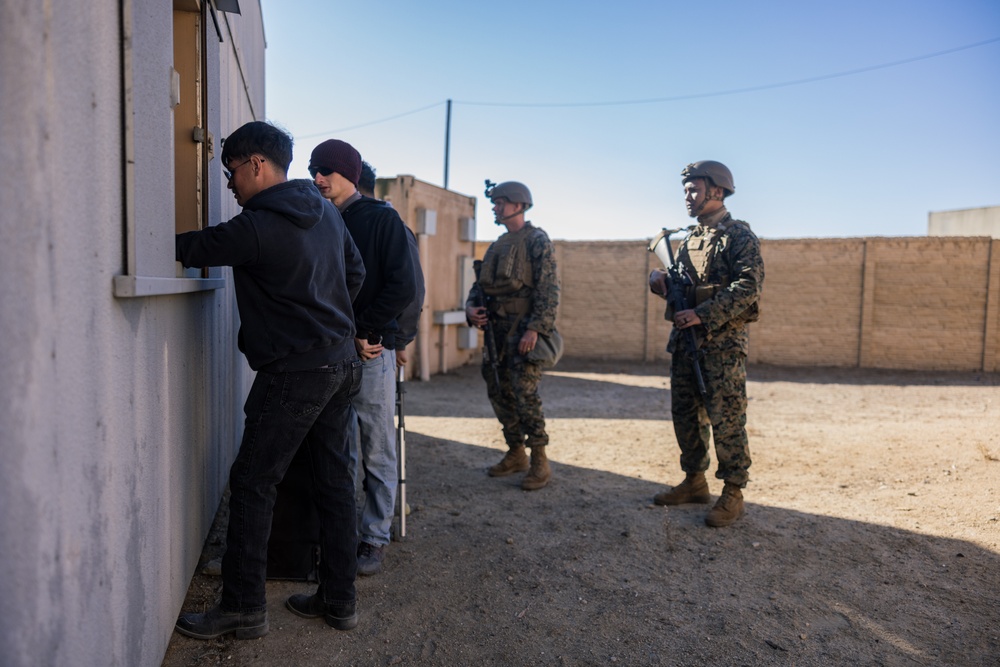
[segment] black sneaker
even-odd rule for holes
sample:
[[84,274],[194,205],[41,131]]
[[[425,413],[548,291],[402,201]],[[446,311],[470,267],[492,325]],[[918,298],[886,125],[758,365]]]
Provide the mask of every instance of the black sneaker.
[[326,623],[335,629],[345,631],[355,628],[359,622],[355,603],[340,603],[324,604],[318,593],[311,596],[304,594],[291,595],[286,601],[286,607],[293,613],[304,618],[316,618],[323,616]]
[[359,575],[368,576],[376,574],[381,571],[385,555],[386,546],[378,546],[363,541],[359,544],[357,562],[357,572]]
[[236,639],[252,639],[264,636],[268,633],[269,627],[266,610],[252,613],[226,612],[219,605],[203,613],[191,613],[181,614],[176,623],[175,627],[178,632],[186,636],[198,639],[213,639],[232,632]]

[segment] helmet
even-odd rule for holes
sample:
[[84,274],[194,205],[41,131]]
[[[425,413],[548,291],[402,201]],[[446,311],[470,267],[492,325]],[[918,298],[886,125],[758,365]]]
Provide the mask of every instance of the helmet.
[[707,178],[716,186],[723,188],[727,197],[735,193],[735,189],[731,172],[724,164],[716,161],[707,160],[688,164],[681,173],[683,183],[695,178]]
[[522,183],[511,181],[495,184],[487,180],[487,187],[485,193],[486,197],[492,200],[501,197],[503,197],[514,203],[522,203],[526,205],[525,210],[530,209],[533,205],[531,193],[527,187]]

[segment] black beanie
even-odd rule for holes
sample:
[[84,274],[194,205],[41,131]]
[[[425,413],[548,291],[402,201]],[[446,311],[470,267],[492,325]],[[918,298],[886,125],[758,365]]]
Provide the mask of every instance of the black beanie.
[[339,140],[332,139],[322,142],[312,152],[310,160],[310,168],[322,168],[331,169],[342,176],[357,187],[361,172],[361,157],[357,150],[347,143]]

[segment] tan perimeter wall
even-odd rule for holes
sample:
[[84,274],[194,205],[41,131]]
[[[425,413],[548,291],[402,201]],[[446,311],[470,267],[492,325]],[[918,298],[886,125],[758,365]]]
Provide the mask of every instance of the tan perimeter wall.
[[[1000,370],[1000,241],[979,237],[912,237],[894,238],[763,240],[762,247],[766,274],[760,322],[751,325],[751,362],[787,365],[936,370]],[[664,350],[670,327],[663,319],[664,301],[650,294],[645,280],[659,260],[645,249],[647,241],[559,242],[555,243],[562,288],[558,327],[565,337],[567,357],[656,361],[670,358]]]

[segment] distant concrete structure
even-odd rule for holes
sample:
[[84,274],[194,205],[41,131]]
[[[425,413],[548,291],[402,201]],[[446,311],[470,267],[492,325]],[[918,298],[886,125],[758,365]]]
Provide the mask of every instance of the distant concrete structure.
[[987,236],[996,239],[1000,239],[1000,206],[985,207],[933,212],[929,212],[928,227],[928,236]]
[[474,277],[472,266],[475,252],[476,220],[476,198],[439,187],[417,179],[411,175],[399,175],[392,178],[378,178],[376,184],[376,196],[391,203],[417,237],[427,292],[408,371],[408,376],[426,381],[433,375],[476,361],[481,355],[477,330],[466,327],[464,303]]

